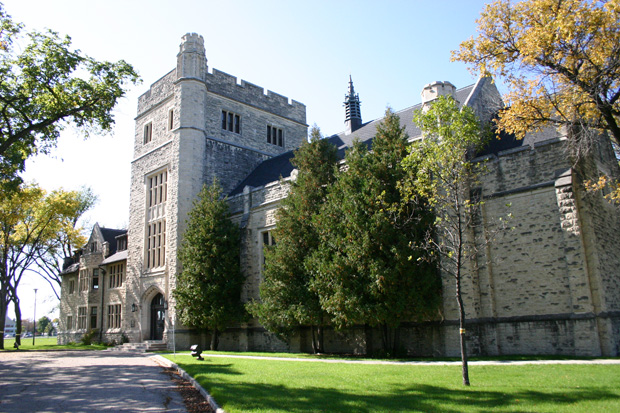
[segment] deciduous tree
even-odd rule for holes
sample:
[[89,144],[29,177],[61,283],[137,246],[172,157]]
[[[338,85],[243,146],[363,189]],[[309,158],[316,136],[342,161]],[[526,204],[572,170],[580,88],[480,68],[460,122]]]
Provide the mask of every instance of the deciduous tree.
[[65,260],[66,259],[74,256],[75,249],[81,247],[86,242],[86,238],[82,235],[83,230],[82,226],[78,225],[80,220],[86,212],[92,208],[97,200],[96,196],[90,188],[83,188],[77,191],[69,191],[58,194],[67,208],[66,213],[58,222],[55,237],[48,240],[37,252],[37,259],[38,273],[48,282],[58,299],[60,300],[61,274]]
[[323,352],[322,328],[326,320],[325,311],[321,308],[317,294],[310,289],[311,273],[305,266],[307,259],[319,247],[319,238],[312,221],[324,201],[327,188],[334,182],[337,162],[336,146],[321,137],[320,130],[316,126],[311,129],[310,141],[305,143],[297,150],[291,162],[298,170],[297,176],[290,184],[290,191],[287,197],[283,199],[277,214],[277,227],[273,232],[276,242],[274,246],[265,249],[265,267],[263,271],[264,279],[260,286],[260,302],[251,302],[248,307],[251,313],[270,331],[286,336],[299,326],[310,326],[312,333],[312,341],[314,353]]
[[[472,268],[471,264],[480,247],[474,238],[472,229],[477,223],[477,213],[483,201],[475,191],[479,186],[478,178],[483,171],[483,165],[472,162],[472,155],[484,145],[486,134],[479,124],[472,109],[468,107],[459,108],[457,103],[450,97],[441,96],[426,109],[417,111],[414,116],[414,121],[423,132],[423,139],[412,145],[409,152],[403,163],[405,169],[409,174],[402,187],[403,193],[408,196],[422,197],[428,201],[435,215],[434,232],[429,231],[422,237],[412,240],[421,248],[439,255],[438,262],[443,275],[454,277],[456,298],[458,304],[463,383],[469,385],[469,379],[466,343],[466,313],[462,295],[462,280]],[[485,240],[492,240],[491,235],[486,235]]]
[[[17,288],[26,271],[39,273],[38,260],[41,255],[48,250],[50,243],[62,236],[66,228],[65,223],[73,221],[78,213],[79,205],[75,191],[56,190],[49,193],[35,185],[23,185],[15,191],[0,198],[0,330],[4,330],[4,321],[9,303],[13,302],[16,314],[18,330],[21,323],[21,313]],[[0,341],[0,348],[3,348],[3,341]]]
[[188,217],[187,227],[177,256],[182,266],[173,295],[176,301],[177,316],[180,322],[189,327],[211,331],[211,350],[217,350],[219,339],[219,333],[232,324],[239,321],[244,313],[240,295],[244,279],[239,266],[240,249],[239,230],[238,226],[230,221],[227,201],[222,198],[222,192],[218,182],[214,181],[209,187],[205,185],[199,194]]
[[[499,114],[498,127],[522,138],[526,132],[538,130],[547,125],[563,126],[568,133],[570,148],[578,161],[601,136],[607,136],[615,145],[620,146],[620,0],[527,0],[521,1],[499,0],[486,6],[477,21],[478,36],[461,43],[459,50],[453,52],[453,59],[468,63],[473,71],[483,75],[491,75],[505,80],[509,91],[505,98],[508,107]],[[610,183],[616,190],[608,197],[620,203],[620,185],[614,177],[604,177],[591,187],[596,189]]]
[[[20,181],[18,174],[24,170],[25,160],[36,153],[46,153],[55,146],[61,131],[68,125],[73,125],[85,134],[110,131],[114,123],[112,111],[118,100],[125,94],[127,85],[139,81],[139,76],[129,64],[122,60],[117,62],[98,61],[71,47],[71,38],[61,37],[53,31],[39,32],[35,31],[25,32],[22,24],[13,22],[0,4],[0,46],[2,53],[0,60],[0,183],[4,190],[16,188]],[[13,45],[19,40],[19,48]]]
[[51,326],[52,322],[50,318],[46,316],[42,316],[37,322],[37,332],[42,333],[48,332],[50,326]]

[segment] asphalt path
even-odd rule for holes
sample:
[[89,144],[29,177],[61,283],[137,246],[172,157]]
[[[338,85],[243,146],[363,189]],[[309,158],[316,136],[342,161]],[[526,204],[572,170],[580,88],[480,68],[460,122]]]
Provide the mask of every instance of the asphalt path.
[[0,412],[86,412],[103,411],[126,412],[186,412],[182,397],[176,390],[176,385],[153,358],[141,353],[98,351],[55,351],[51,352],[0,352]]

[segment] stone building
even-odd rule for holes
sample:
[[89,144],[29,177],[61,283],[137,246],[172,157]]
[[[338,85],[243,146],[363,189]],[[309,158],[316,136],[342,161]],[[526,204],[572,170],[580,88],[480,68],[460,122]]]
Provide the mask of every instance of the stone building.
[[[293,152],[307,137],[305,105],[214,69],[209,71],[202,36],[188,33],[181,42],[176,68],[159,79],[139,99],[132,170],[126,277],[121,305],[121,330],[132,341],[161,340],[180,349],[207,339],[175,322],[175,304],[172,295],[179,267],[176,257],[190,207],[201,186],[217,178],[228,195],[233,219],[242,228],[241,267],[246,279],[241,299],[257,299],[261,277],[264,245],[272,242],[270,231],[277,225],[275,213],[296,174],[290,162]],[[474,275],[463,281],[468,324],[469,349],[475,354],[529,354],[618,355],[620,347],[620,258],[615,250],[620,243],[620,214],[598,194],[585,193],[582,181],[601,172],[618,176],[618,164],[606,139],[577,167],[568,159],[565,135],[552,129],[517,140],[507,136],[493,143],[479,156],[489,167],[479,190],[485,199],[480,218],[490,226],[510,202],[514,229],[490,245],[472,266]],[[444,276],[441,318],[424,323],[406,323],[401,333],[401,343],[411,355],[458,355],[458,316],[452,280]],[[435,82],[424,87],[419,104],[397,112],[412,141],[420,137],[420,132],[412,122],[413,111],[441,95],[451,95],[462,105],[472,106],[481,120],[489,121],[502,106],[501,97],[491,79],[483,78],[472,85],[457,90],[450,82]],[[302,330],[288,344],[277,339],[254,320],[223,332],[219,348],[234,350],[309,351],[309,332]],[[327,138],[336,145],[342,158],[355,137],[370,145],[380,119],[363,123],[359,99],[351,79],[345,99],[345,131]],[[327,329],[325,349],[335,352],[364,353],[373,346],[362,328],[340,332]],[[63,306],[74,308],[66,294],[63,280]],[[475,238],[484,236],[472,229],[470,236]],[[62,278],[77,277],[77,269]]]
[[120,342],[124,331],[128,326],[121,324],[121,311],[125,311],[126,291],[125,285],[127,250],[127,230],[103,228],[96,223],[86,245],[75,253],[73,258],[65,262],[62,278],[58,342],[62,344],[79,341],[87,331],[96,330],[94,339],[109,342]]

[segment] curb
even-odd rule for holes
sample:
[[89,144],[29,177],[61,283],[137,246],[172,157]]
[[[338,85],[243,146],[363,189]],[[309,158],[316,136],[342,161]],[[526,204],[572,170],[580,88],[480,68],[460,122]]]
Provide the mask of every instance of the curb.
[[226,413],[224,409],[220,408],[216,401],[213,398],[198,382],[181,368],[173,362],[159,355],[149,356],[158,364],[162,366],[169,367],[176,369],[181,376],[189,381],[192,385],[195,388],[203,395],[213,410],[217,413]]

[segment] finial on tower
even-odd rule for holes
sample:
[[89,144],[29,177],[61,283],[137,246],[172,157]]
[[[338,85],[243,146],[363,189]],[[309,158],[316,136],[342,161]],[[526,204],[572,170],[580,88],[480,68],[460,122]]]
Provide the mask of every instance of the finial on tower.
[[205,79],[207,71],[207,63],[206,54],[204,46],[204,40],[202,36],[195,33],[187,33],[183,38],[177,58],[177,78],[195,78],[203,80]]
[[345,108],[345,134],[348,135],[360,128],[362,124],[361,109],[361,102],[359,99],[359,94],[355,93],[351,74],[350,76],[349,87],[347,96],[345,94],[345,100],[344,104]]

